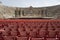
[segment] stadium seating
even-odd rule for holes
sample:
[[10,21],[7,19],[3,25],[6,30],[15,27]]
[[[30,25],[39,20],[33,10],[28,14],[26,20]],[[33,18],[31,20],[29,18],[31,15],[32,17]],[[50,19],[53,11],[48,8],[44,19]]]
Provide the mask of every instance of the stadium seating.
[[33,19],[28,20],[30,19],[21,19],[19,20],[0,20],[0,40],[60,40],[60,20],[47,20]]

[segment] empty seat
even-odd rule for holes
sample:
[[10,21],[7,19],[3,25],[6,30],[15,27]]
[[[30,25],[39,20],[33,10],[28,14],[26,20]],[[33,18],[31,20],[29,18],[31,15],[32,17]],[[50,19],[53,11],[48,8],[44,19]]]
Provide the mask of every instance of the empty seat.
[[11,31],[10,31],[12,36],[17,36],[17,30],[13,30]]
[[9,32],[3,31],[2,34],[4,36],[10,36],[10,30]]
[[29,28],[26,26],[25,29],[27,33],[31,32],[29,31],[33,29]]
[[46,40],[59,40],[59,38],[46,38]]
[[60,39],[60,32],[58,32],[57,37],[59,37]]
[[25,31],[20,31],[20,36],[22,37],[26,37],[27,36],[27,32]]
[[31,40],[44,40],[44,38],[31,38]]
[[39,37],[46,37],[46,30],[40,30],[39,33]]
[[0,29],[4,28],[3,24],[0,24]]
[[3,36],[4,40],[14,40],[12,36],[4,36],[4,38]]
[[32,37],[37,37],[37,32],[33,31],[30,31],[29,36]]
[[3,36],[0,36],[0,40],[4,40]]
[[17,40],[28,40],[28,38],[26,37],[17,37]]
[[58,37],[60,37],[60,28],[56,28],[57,36]]
[[8,27],[11,29],[17,29],[17,25],[15,25],[11,24],[11,26],[9,23]]
[[18,33],[19,31],[20,36],[27,36],[27,31],[23,28],[18,28]]
[[48,33],[48,37],[56,37],[56,31],[50,30]]

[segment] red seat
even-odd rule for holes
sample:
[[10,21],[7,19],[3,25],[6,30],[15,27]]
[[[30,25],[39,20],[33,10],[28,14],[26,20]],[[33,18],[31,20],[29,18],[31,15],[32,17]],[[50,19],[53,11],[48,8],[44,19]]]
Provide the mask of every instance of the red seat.
[[25,29],[27,33],[31,32],[29,31],[32,30],[30,27],[26,26]]
[[46,30],[40,30],[39,33],[39,37],[45,37],[46,35]]
[[3,36],[0,36],[0,40],[4,40]]
[[27,36],[27,31],[23,28],[18,28],[18,33],[19,31],[20,36]]
[[60,40],[57,38],[46,38],[46,40]]
[[12,36],[4,36],[4,40],[14,40]]
[[26,37],[27,36],[27,32],[25,31],[20,31],[20,32],[21,37]]
[[12,36],[17,36],[17,30],[12,30],[11,33]]
[[56,37],[56,31],[50,30],[48,34],[48,37]]
[[31,38],[31,40],[44,40],[44,38]]
[[28,40],[28,38],[26,37],[17,37],[17,40]]
[[10,24],[7,26],[11,29],[17,29],[18,28],[16,24]]
[[6,36],[11,35],[9,33],[11,32],[7,32],[6,31],[2,32],[3,37],[4,36]]
[[32,37],[37,37],[37,32],[33,31],[30,31],[29,36]]
[[[60,32],[59,31],[57,37],[59,37],[60,38]],[[60,30],[59,30],[60,31]]]

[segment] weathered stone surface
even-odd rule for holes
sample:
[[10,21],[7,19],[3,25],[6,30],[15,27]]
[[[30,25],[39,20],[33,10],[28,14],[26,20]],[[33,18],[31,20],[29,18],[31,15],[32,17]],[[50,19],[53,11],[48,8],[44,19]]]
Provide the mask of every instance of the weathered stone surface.
[[23,8],[19,7],[21,8],[15,7],[10,7],[2,5],[0,5],[0,18],[4,18],[2,19],[7,18],[52,18],[56,19],[60,18],[60,5],[48,7],[32,7],[32,6],[25,8]]
[[10,7],[9,7],[1,5],[0,8],[0,18],[9,18],[14,17],[15,9],[16,8]]

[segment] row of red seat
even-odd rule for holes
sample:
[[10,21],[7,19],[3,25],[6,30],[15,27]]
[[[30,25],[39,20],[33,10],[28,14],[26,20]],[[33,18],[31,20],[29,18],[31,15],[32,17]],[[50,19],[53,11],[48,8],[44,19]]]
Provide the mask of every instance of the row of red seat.
[[12,36],[2,36],[1,38],[0,36],[0,40],[60,40],[60,38],[33,38],[29,37],[28,39],[28,37],[24,37]]
[[[49,40],[50,37],[50,40],[59,40],[60,37],[60,21],[59,20],[56,20],[56,21],[55,20],[54,21],[51,20],[51,21],[50,20],[15,20],[15,21],[12,21],[12,20],[6,20],[4,21],[3,20],[2,21],[0,20],[0,35],[2,37],[3,36],[3,40],[5,38],[7,40],[5,37],[8,37],[9,36],[8,40],[10,38],[10,36],[13,37],[14,40],[20,40],[21,39],[21,40],[24,40],[23,38],[27,37],[27,39],[29,39],[29,40]],[[12,40],[11,38],[10,40]],[[22,37],[22,39],[21,38]],[[18,38],[16,39],[16,38]],[[17,36],[17,37],[16,36]],[[16,37],[16,38],[15,37]]]

